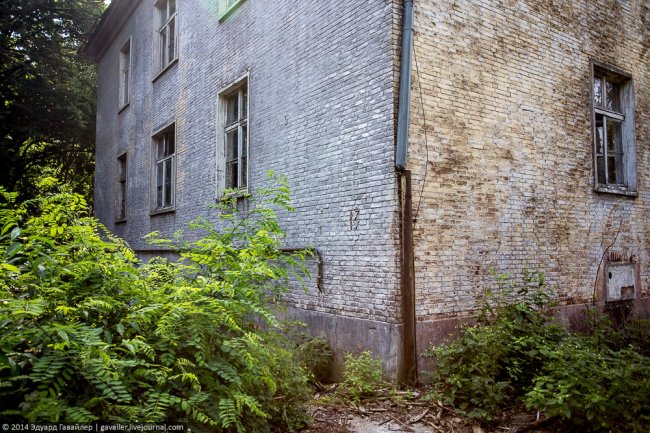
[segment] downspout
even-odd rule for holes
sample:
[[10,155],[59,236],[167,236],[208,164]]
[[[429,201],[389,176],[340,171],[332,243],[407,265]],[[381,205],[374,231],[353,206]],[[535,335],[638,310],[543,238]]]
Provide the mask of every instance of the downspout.
[[413,23],[413,0],[404,0],[402,39],[400,70],[400,83],[399,92],[398,115],[397,149],[396,156],[396,169],[401,172],[406,170],[407,160],[408,134],[410,115],[410,103],[412,63]]
[[404,0],[401,59],[400,64],[400,80],[398,110],[398,122],[396,160],[395,165],[399,175],[399,199],[401,223],[400,242],[401,261],[400,266],[400,280],[402,304],[403,333],[402,362],[399,374],[402,383],[415,383],[417,379],[416,336],[415,291],[413,227],[411,178],[411,172],[407,168],[408,133],[410,120],[410,97],[412,66],[413,22],[413,0]]

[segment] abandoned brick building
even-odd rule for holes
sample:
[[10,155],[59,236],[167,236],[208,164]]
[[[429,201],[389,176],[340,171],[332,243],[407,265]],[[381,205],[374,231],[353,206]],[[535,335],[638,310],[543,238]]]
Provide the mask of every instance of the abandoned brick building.
[[490,271],[520,273],[527,268],[539,268],[556,292],[567,317],[581,304],[631,300],[641,312],[650,287],[650,2],[646,0],[320,0],[113,0],[83,51],[99,65],[95,204],[97,217],[143,256],[154,253],[142,238],[154,229],[169,234],[198,216],[210,216],[208,208],[228,186],[255,192],[269,169],[288,175],[297,212],[281,215],[289,249],[313,245],[321,254],[307,291],[297,290],[289,298],[292,315],[310,324],[313,333],[326,335],[338,353],[368,348],[384,360],[386,374],[408,374],[425,367],[422,351],[448,334],[464,318],[471,316],[483,292],[495,286]]

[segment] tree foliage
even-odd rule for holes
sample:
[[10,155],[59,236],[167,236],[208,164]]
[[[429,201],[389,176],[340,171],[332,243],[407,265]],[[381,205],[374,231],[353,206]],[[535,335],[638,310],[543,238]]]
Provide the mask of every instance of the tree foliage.
[[0,160],[0,184],[12,191],[19,191],[23,197],[34,197],[36,178],[46,172],[70,183],[74,189],[87,197],[91,197],[94,153],[95,107],[94,95],[95,77],[94,67],[78,58],[77,52],[104,8],[102,0],[1,0],[0,5],[0,152],[3,156]]
[[[274,188],[258,190],[258,200],[251,199],[250,210],[243,215],[236,212],[236,198],[220,204],[221,230],[203,220],[193,225],[203,234],[197,242],[180,242],[180,262],[158,259],[142,265],[124,242],[108,234],[96,220],[86,216],[87,205],[80,195],[57,191],[17,205],[14,195],[1,191],[3,201],[0,210],[0,415],[5,420],[88,422],[93,420],[153,422],[176,421],[215,431],[270,431],[272,425],[295,429],[305,420],[300,404],[307,398],[307,376],[295,359],[288,343],[282,340],[282,327],[275,314],[293,263],[299,266],[302,255],[286,257],[278,250],[283,233],[275,220],[275,207],[289,208],[286,184],[280,178]],[[166,246],[174,241],[157,240]]]

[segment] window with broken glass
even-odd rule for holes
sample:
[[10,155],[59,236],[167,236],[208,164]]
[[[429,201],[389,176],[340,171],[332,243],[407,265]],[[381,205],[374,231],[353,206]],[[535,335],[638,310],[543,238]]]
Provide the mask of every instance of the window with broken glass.
[[636,178],[633,115],[633,105],[632,87],[630,78],[594,65],[593,82],[594,154],[595,186],[597,191],[620,193],[636,192]]
[[175,183],[175,131],[172,127],[165,131],[154,138],[154,147],[155,155],[154,170],[155,202],[154,211],[159,211],[172,209],[174,205]]
[[224,130],[225,138],[225,188],[230,189],[238,189],[243,190],[247,188],[248,154],[248,98],[247,85],[245,84],[232,93],[225,97],[225,126]]
[[125,153],[117,157],[117,166],[118,170],[117,177],[118,183],[117,212],[116,221],[125,221],[127,214],[127,154]]
[[156,5],[160,19],[158,33],[159,45],[158,49],[159,53],[159,70],[166,68],[170,63],[176,59],[177,55],[177,13],[176,0],[159,0]]

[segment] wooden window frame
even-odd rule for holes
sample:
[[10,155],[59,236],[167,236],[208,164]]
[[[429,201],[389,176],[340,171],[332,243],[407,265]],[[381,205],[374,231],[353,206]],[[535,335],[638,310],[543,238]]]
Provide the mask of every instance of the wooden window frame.
[[[176,203],[177,155],[178,147],[177,136],[175,123],[171,123],[158,131],[152,136],[151,158],[152,162],[151,183],[151,215],[175,211]],[[172,137],[174,145],[173,152],[166,153],[164,141],[167,137]],[[171,164],[170,175],[170,191],[168,196],[165,188],[168,178],[168,171],[165,169]],[[159,173],[158,166],[162,163],[162,179],[159,179]],[[160,202],[158,199],[158,193],[159,185],[162,189],[162,194]],[[163,146],[163,155],[159,156],[159,147],[162,142]]]
[[118,112],[120,112],[130,104],[130,103],[132,68],[132,40],[130,37],[121,48],[120,51],[120,60],[119,64],[120,66],[119,97]]
[[[593,158],[594,192],[607,193],[631,196],[637,196],[636,150],[634,120],[634,102],[633,81],[630,75],[612,66],[592,61],[590,85],[591,95]],[[615,162],[616,177],[615,181],[609,181],[609,165],[612,158],[608,153],[608,123],[620,124],[620,147],[613,158]],[[614,83],[619,86],[619,97],[620,111],[607,109],[606,82]],[[596,102],[596,93],[594,89],[596,81],[600,81],[601,85],[602,103],[600,107]],[[603,146],[598,146],[601,141]],[[602,133],[598,132],[602,129]]]
[[[155,49],[158,64],[156,69],[157,74],[154,80],[178,60],[178,0],[158,0],[155,5],[158,17],[158,24],[156,28]],[[175,6],[174,11],[170,11],[170,6],[173,2]],[[173,48],[169,45],[173,39]],[[168,37],[171,33],[172,38]]]
[[[226,190],[234,190],[240,193],[248,192],[250,184],[250,102],[250,96],[249,77],[247,73],[218,93],[217,144],[217,199],[222,198]],[[227,161],[227,140],[228,134],[237,131],[237,154],[236,159]],[[230,123],[227,121],[228,101],[235,97],[238,98],[238,118]],[[230,185],[228,181],[228,165],[237,164],[237,185]],[[245,117],[241,114],[245,112]]]
[[128,162],[127,151],[117,156],[117,185],[116,222],[126,222],[128,209]]

